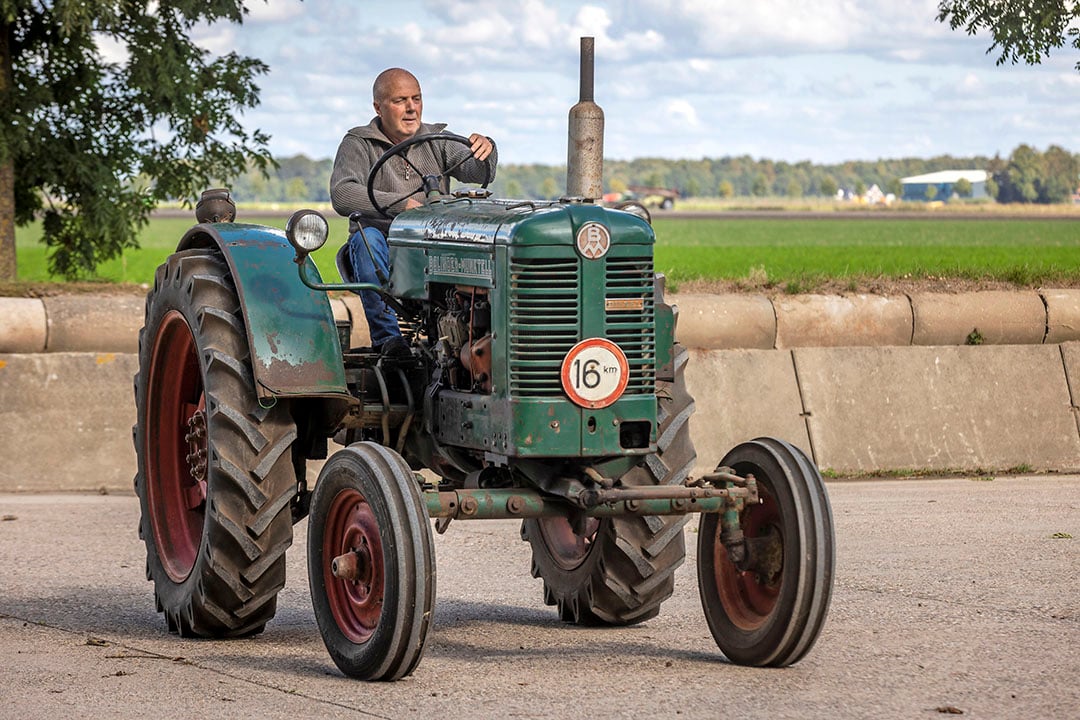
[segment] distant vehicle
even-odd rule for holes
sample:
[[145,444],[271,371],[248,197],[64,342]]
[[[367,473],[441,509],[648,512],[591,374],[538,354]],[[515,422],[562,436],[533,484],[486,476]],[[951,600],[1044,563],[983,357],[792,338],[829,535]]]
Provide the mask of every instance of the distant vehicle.
[[628,186],[627,191],[608,193],[603,196],[604,203],[610,205],[631,200],[636,201],[647,207],[653,207],[665,210],[672,209],[680,193],[676,190],[660,187],[640,186]]

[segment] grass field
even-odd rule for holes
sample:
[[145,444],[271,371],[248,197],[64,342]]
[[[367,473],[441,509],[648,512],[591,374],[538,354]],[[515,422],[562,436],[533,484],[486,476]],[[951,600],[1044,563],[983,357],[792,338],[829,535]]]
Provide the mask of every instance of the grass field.
[[[1014,218],[975,218],[831,217],[810,219],[795,217],[681,219],[660,217],[653,220],[657,235],[656,268],[666,274],[673,289],[684,283],[722,283],[737,287],[776,288],[789,292],[806,292],[828,283],[854,290],[874,279],[954,278],[993,281],[1022,286],[1054,284],[1080,285],[1080,219]],[[194,221],[185,217],[155,217],[140,238],[141,248],[98,267],[98,281],[139,284],[152,282],[154,271]],[[19,281],[39,283],[55,281],[47,274],[46,249],[40,242],[40,226],[31,226],[17,230]],[[331,241],[315,258],[326,280],[337,279],[332,256],[347,234],[346,220],[331,216]],[[251,221],[283,228],[285,217],[262,217]]]
[[829,280],[861,285],[870,279],[951,278],[998,281],[1026,287],[1051,282],[1072,284],[1080,280],[1080,220],[1026,219],[915,219],[893,218],[762,219],[682,220],[658,218],[653,222],[659,239],[655,265],[677,284],[692,280],[717,281],[740,281],[753,286],[783,286],[791,292],[805,291]]

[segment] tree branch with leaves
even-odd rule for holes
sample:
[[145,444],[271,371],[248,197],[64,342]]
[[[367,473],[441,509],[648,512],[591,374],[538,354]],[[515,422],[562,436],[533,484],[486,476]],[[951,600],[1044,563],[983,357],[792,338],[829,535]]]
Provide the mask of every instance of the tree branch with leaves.
[[[1053,51],[1068,45],[1080,51],[1080,3],[1070,0],[949,0],[944,0],[938,4],[938,21],[948,23],[953,30],[962,29],[969,35],[975,35],[984,30],[991,32],[993,41],[986,53],[999,52],[996,64],[1024,62],[1030,65],[1038,64]],[[1080,72],[1080,60],[1074,66]]]
[[[254,79],[269,69],[260,60],[231,53],[216,58],[193,42],[190,35],[199,23],[242,23],[246,11],[243,0],[0,0],[0,279],[15,278],[14,227],[41,216],[51,273],[69,278],[91,276],[98,264],[137,246],[137,235],[154,207],[164,199],[192,200],[215,179],[238,175],[252,166],[264,171],[273,164],[266,134],[245,129],[240,120],[243,112],[258,105],[259,89]],[[125,59],[111,62],[102,53],[101,42],[114,42]]]

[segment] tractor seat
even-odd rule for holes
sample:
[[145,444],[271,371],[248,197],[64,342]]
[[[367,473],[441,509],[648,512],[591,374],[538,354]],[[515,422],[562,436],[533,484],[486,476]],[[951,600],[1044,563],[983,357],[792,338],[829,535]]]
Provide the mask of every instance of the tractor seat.
[[335,261],[337,269],[343,281],[347,283],[352,283],[356,282],[355,273],[349,252],[349,244],[345,243],[339,249],[336,254]]

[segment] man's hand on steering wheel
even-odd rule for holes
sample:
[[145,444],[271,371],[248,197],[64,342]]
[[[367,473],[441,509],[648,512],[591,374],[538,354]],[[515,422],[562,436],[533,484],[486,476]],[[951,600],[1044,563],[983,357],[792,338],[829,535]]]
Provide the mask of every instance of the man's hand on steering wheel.
[[[473,158],[486,164],[485,179],[481,187],[486,188],[492,177],[492,169],[488,159],[493,150],[493,145],[489,138],[475,133],[468,138],[449,133],[436,133],[414,136],[392,146],[372,165],[367,178],[368,197],[374,209],[383,217],[391,217],[389,210],[395,205],[404,202],[404,209],[410,209],[423,204],[411,197],[418,192],[426,192],[429,188],[438,186],[442,178],[449,178],[451,174],[469,160]],[[403,160],[421,179],[419,186],[383,206],[376,198],[374,186],[378,171],[394,156],[400,156]],[[434,174],[425,175],[409,158],[405,151],[414,145],[436,141],[457,143],[469,147],[470,152],[456,162]],[[438,153],[432,152],[438,162]]]
[[494,146],[492,141],[485,136],[473,132],[469,137],[470,147],[474,157],[479,161],[485,161],[492,153]]

